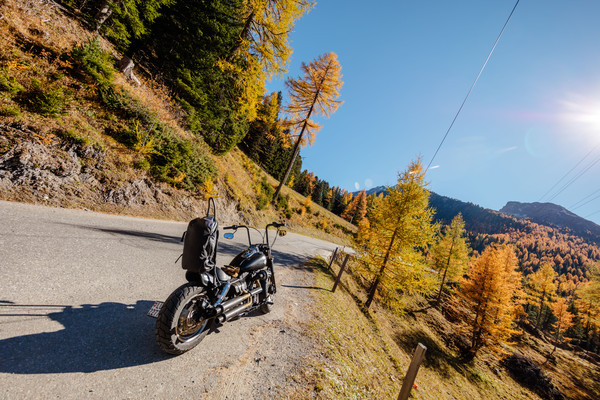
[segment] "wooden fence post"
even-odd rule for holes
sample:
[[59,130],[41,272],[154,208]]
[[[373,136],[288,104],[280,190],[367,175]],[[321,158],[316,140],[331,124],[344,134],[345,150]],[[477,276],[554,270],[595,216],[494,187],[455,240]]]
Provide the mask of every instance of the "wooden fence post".
[[328,268],[328,270],[331,270],[331,267],[335,260],[337,253],[337,252],[339,248],[337,247],[336,247],[332,255]]
[[412,360],[405,377],[403,383],[401,390],[398,397],[398,400],[407,400],[413,387],[416,376],[421,363],[424,357],[425,353],[427,349],[423,344],[419,343],[413,355]]
[[343,273],[345,269],[347,262],[350,256],[350,254],[347,254],[341,266],[341,268],[332,289],[332,293],[335,292],[336,288],[340,281]]

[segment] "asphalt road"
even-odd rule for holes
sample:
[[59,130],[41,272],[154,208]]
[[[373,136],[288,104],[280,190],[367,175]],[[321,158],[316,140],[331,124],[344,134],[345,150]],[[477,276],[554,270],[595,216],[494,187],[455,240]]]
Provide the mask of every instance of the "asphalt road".
[[[257,314],[235,320],[210,333],[197,348],[181,356],[170,356],[162,353],[154,339],[154,320],[145,314],[155,300],[165,300],[171,292],[185,281],[181,263],[174,264],[182,249],[181,239],[186,223],[106,215],[87,211],[49,208],[16,203],[0,202],[0,399],[85,398],[111,399],[184,398],[226,399],[276,398],[286,384],[286,377],[303,364],[301,358],[310,342],[305,336],[305,324],[310,317],[305,311],[310,302],[311,276],[299,264],[316,254],[329,255],[336,245],[291,233],[278,239],[274,250],[278,288],[274,311],[268,315]],[[245,232],[238,232],[233,242],[220,238],[218,264],[224,264],[244,248]]]

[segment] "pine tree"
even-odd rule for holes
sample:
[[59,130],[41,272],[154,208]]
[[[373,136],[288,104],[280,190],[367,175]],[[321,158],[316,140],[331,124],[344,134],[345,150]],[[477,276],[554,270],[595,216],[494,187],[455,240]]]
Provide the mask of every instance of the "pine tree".
[[452,221],[443,234],[432,248],[431,251],[434,267],[442,277],[436,301],[436,304],[440,304],[443,288],[446,280],[454,280],[462,276],[467,266],[469,259],[468,255],[470,251],[468,244],[466,243],[464,223],[460,212]]
[[315,134],[320,127],[310,119],[314,113],[328,117],[332,113],[336,111],[342,101],[338,100],[340,90],[343,84],[341,80],[341,66],[338,61],[336,53],[329,53],[319,57],[308,64],[302,63],[301,68],[305,75],[297,79],[286,79],[286,86],[290,93],[290,100],[286,110],[289,116],[287,124],[293,132],[299,132],[294,147],[294,151],[285,174],[274,194],[274,199],[278,195],[291,170],[292,166],[301,146],[307,142],[312,144]]
[[108,19],[102,23],[101,33],[107,37],[115,44],[117,48],[123,51],[128,50],[133,42],[140,40],[148,35],[154,21],[160,16],[164,9],[174,4],[176,0],[117,0],[119,1],[105,2],[110,8],[111,12]]
[[242,11],[242,0],[217,1],[201,0],[191,2],[182,0],[177,0],[173,5],[162,10],[162,15],[155,20],[151,31],[144,41],[143,51],[149,58],[150,64],[159,65],[167,80],[172,86],[185,111],[189,128],[195,133],[201,134],[216,153],[222,154],[228,151],[244,137],[248,130],[248,119],[238,103],[243,91],[236,85],[240,78],[234,71],[224,70],[217,65],[219,60],[227,57],[238,40],[243,26],[238,17]]
[[367,226],[360,230],[358,240],[359,256],[362,263],[375,278],[369,292],[365,307],[368,308],[379,290],[385,302],[397,305],[400,311],[403,307],[403,294],[429,293],[432,289],[432,280],[421,261],[422,257],[421,249],[427,247],[433,240],[434,228],[431,222],[433,212],[428,206],[429,192],[425,189],[424,172],[421,161],[417,160],[411,163],[406,171],[400,174],[396,186],[388,188],[388,195],[377,203]]
[[[517,270],[517,259],[513,249],[505,245],[500,246],[489,246],[471,264],[468,278],[462,281],[459,292],[453,298],[456,311],[469,327],[465,332],[469,332],[471,337],[471,346],[469,350],[469,356],[474,357],[479,349],[486,346],[495,351],[502,351],[497,345],[508,340],[511,335],[518,332],[510,327],[520,309],[518,299],[520,295],[521,275]],[[463,303],[468,311],[464,313],[464,308],[456,305]]]

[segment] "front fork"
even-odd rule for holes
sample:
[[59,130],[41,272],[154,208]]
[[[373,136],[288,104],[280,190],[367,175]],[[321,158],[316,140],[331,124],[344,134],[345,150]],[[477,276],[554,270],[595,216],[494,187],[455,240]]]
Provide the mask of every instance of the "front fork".
[[267,260],[267,266],[271,276],[271,283],[269,286],[269,278],[267,275],[266,279],[261,279],[260,282],[262,288],[262,292],[260,298],[261,298],[261,302],[265,300],[268,296],[276,293],[276,284],[273,265],[273,260],[269,257]]

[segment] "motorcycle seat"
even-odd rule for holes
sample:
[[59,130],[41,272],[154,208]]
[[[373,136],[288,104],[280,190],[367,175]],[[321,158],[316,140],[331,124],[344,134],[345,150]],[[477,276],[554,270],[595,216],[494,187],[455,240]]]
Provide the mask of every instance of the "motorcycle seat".
[[231,276],[225,273],[220,267],[216,266],[215,269],[216,267],[217,276],[220,281],[229,281],[231,278]]

